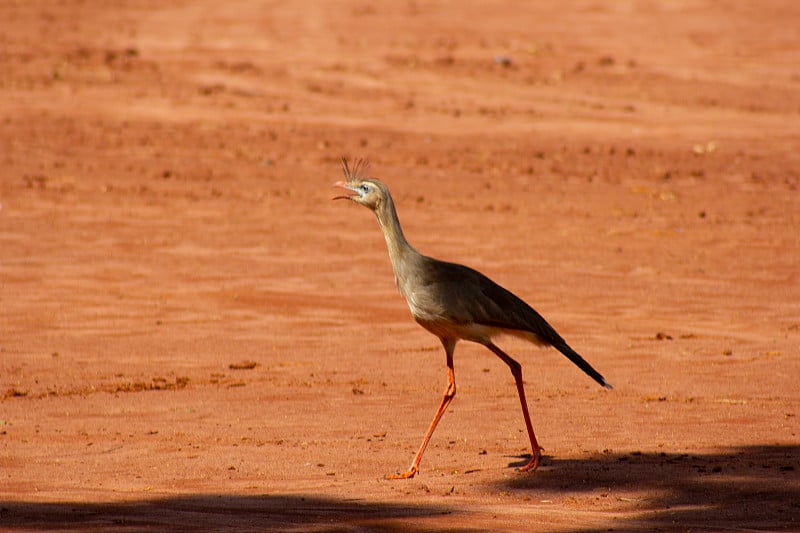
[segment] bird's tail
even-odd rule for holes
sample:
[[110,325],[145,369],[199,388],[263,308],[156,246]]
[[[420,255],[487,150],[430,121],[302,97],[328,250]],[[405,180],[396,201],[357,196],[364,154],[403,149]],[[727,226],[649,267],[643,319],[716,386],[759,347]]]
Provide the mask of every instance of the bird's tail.
[[565,341],[561,340],[561,342],[553,343],[553,346],[588,375],[601,385],[608,389],[613,389],[612,385],[579,354],[572,349]]

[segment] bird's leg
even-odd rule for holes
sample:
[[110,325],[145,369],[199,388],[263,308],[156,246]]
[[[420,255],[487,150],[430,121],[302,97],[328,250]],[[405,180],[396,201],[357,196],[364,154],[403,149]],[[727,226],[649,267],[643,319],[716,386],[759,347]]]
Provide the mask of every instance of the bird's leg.
[[385,475],[387,479],[408,479],[414,477],[416,474],[424,452],[437,425],[456,393],[456,389],[454,373],[453,354],[455,346],[455,340],[442,339],[447,358],[447,373],[448,385],[444,393],[443,398],[415,456],[410,467],[406,472],[390,474]]
[[537,441],[534,432],[528,409],[524,388],[521,365],[515,360],[509,356],[493,343],[489,342],[486,346],[509,366],[514,377],[516,384],[524,418],[532,449],[532,457],[530,461],[518,469],[523,472],[531,470],[535,470],[538,466],[542,455],[542,450]]

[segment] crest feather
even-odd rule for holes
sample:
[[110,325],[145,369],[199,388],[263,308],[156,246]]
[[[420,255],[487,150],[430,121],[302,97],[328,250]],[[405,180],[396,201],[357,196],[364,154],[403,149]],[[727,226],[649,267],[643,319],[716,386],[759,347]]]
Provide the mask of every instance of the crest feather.
[[342,157],[342,165],[344,176],[348,182],[366,179],[366,172],[369,166],[368,160],[361,158],[357,158],[353,160],[352,169],[350,166],[346,157]]

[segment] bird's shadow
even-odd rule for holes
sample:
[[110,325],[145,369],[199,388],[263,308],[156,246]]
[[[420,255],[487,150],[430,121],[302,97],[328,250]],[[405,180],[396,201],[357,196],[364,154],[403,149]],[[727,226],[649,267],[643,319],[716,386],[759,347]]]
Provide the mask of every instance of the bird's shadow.
[[[491,491],[517,493],[532,505],[584,500],[579,507],[601,507],[608,511],[615,531],[767,529],[774,530],[800,530],[800,446],[753,446],[726,450],[715,454],[650,453],[605,453],[584,458],[562,459],[546,456],[536,473],[522,473],[490,483]],[[356,530],[390,532],[476,531],[479,527],[468,527],[470,508],[419,503],[391,503],[321,496],[281,495],[190,494],[149,498],[131,502],[33,502],[0,500],[0,529],[29,531],[192,532],[228,530],[264,531],[309,530],[324,532]],[[607,531],[607,527],[595,530],[577,526],[572,531]],[[527,459],[512,464],[524,466]]]
[[[614,531],[643,531],[684,529],[705,530],[718,530],[735,528],[791,530],[800,530],[800,445],[762,445],[732,448],[711,454],[608,452],[586,458],[562,459],[545,456],[536,473],[521,473],[490,484],[493,489],[527,495],[534,502],[581,498],[594,501],[599,506],[635,518],[615,520]],[[510,466],[522,466],[526,461],[511,461]]]

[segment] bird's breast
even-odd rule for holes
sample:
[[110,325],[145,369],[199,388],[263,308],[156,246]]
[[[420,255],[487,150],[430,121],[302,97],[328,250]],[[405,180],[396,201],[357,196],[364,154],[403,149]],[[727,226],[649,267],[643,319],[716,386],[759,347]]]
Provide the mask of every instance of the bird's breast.
[[433,334],[441,338],[458,339],[485,344],[491,340],[491,338],[499,334],[500,332],[489,326],[471,323],[461,324],[445,320],[440,320],[421,319],[415,316],[415,319],[420,325]]

